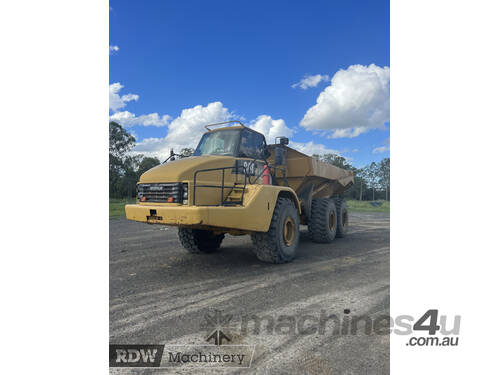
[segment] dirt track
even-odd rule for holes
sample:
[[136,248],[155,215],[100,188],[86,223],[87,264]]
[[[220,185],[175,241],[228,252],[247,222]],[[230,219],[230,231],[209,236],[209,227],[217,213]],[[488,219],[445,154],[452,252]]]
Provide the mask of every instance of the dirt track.
[[[384,213],[351,213],[350,235],[328,245],[312,243],[303,227],[298,257],[294,262],[281,265],[264,264],[252,254],[250,237],[225,237],[220,253],[205,255],[190,255],[179,245],[176,228],[155,226],[118,219],[110,219],[110,342],[118,344],[206,344],[207,332],[201,328],[206,313],[217,309],[233,315],[232,322],[237,322],[244,316],[270,316],[277,320],[279,316],[320,316],[321,312],[340,317],[366,315],[374,318],[389,314],[389,215]],[[327,328],[325,334],[307,334],[266,332],[242,334],[237,328],[227,331],[232,340],[231,344],[256,345],[251,367],[251,373],[389,374],[389,334],[365,334],[362,324],[357,335],[332,334],[333,330]],[[116,373],[171,373],[172,370],[146,370],[118,369]],[[229,371],[246,373],[250,370],[233,369]]]

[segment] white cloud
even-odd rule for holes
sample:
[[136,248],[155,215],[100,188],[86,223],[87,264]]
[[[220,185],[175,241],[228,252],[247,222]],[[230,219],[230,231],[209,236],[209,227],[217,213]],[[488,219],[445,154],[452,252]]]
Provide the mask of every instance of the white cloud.
[[[265,136],[268,144],[275,144],[275,137],[282,136],[290,138],[292,137],[295,131],[286,126],[285,120],[281,119],[274,120],[270,115],[261,115],[251,122],[249,127],[259,132]],[[331,149],[322,144],[317,144],[311,141],[307,143],[290,141],[290,147],[308,155],[318,154],[322,155],[328,153],[340,154],[338,150]]]
[[110,116],[110,121],[115,121],[124,127],[130,127],[135,125],[152,126],[166,126],[171,117],[169,115],[165,115],[161,116],[157,113],[153,113],[145,115],[136,116],[136,115],[128,111],[124,111],[120,112],[117,112]]
[[331,149],[322,144],[317,144],[311,141],[306,143],[296,142],[290,141],[289,147],[293,148],[307,155],[311,156],[314,154],[321,155],[331,153],[339,155],[341,153],[337,150]]
[[[204,106],[199,105],[191,108],[182,110],[181,115],[169,123],[166,137],[162,138],[147,138],[136,144],[133,152],[157,157],[162,160],[168,156],[172,148],[177,152],[186,147],[194,148],[198,143],[202,135],[206,130],[204,126],[211,123],[226,121],[235,117],[221,102],[214,102]],[[274,137],[280,136],[293,137],[294,131],[286,126],[285,120],[281,119],[274,120],[271,116],[265,115],[261,115],[251,122],[249,127],[261,133],[265,136],[268,143],[274,143]],[[322,144],[317,144],[311,141],[304,143],[291,141],[289,146],[308,155],[332,153],[340,154],[337,150],[331,149]]]
[[148,126],[166,126],[171,117],[168,115],[163,115],[161,116],[157,113],[153,113],[136,116],[135,114],[128,111],[117,111],[126,106],[128,102],[134,101],[138,101],[140,95],[134,94],[130,94],[120,95],[120,91],[124,86],[118,82],[109,85],[109,107],[114,112],[110,117],[110,121],[115,121],[124,127],[131,127],[135,125]]
[[225,106],[224,108],[221,102],[213,102],[204,107],[201,104],[194,107],[182,110],[181,115],[173,120],[168,127],[168,134],[165,141],[186,147],[196,147],[200,137],[206,130],[204,126],[211,123],[223,122],[230,119],[232,115]]
[[331,134],[327,136],[329,137],[327,138],[353,138],[370,130],[368,129],[370,128],[357,127],[356,128],[338,129],[333,130]]
[[384,141],[385,145],[386,146],[377,147],[372,150],[372,152],[373,154],[382,153],[388,152],[390,149],[390,138],[388,138]]
[[145,139],[137,144],[133,151],[155,156],[166,157],[169,153],[172,147],[175,152],[179,152],[182,148],[188,147],[195,148],[200,140],[201,136],[206,130],[204,126],[208,124],[226,121],[233,117],[232,113],[219,102],[213,102],[206,106],[198,105],[194,107],[182,110],[181,115],[169,123],[167,136],[163,138],[151,138]]
[[[169,145],[167,145],[164,138],[145,138],[140,143],[139,141],[131,152],[133,154],[142,154],[146,156],[155,157],[159,158],[162,161],[166,159],[169,155],[170,151]],[[181,150],[175,147],[174,151],[178,152]]]
[[284,136],[289,138],[293,135],[294,131],[286,126],[285,121],[282,119],[272,120],[271,116],[265,115],[260,115],[255,120],[251,122],[249,127],[263,134],[266,138],[267,144],[274,144],[275,140],[275,137]]
[[299,87],[304,90],[312,87],[316,87],[319,83],[323,81],[327,81],[330,77],[327,75],[322,75],[319,74],[315,75],[305,75],[299,82],[292,85],[291,87],[294,88]]
[[109,85],[109,106],[111,110],[115,111],[126,106],[127,102],[133,101],[137,101],[139,98],[139,96],[135,94],[127,94],[120,97],[119,92],[124,86],[117,82]]
[[137,133],[132,130],[129,130],[128,133],[132,135],[136,141],[138,138],[138,137]]
[[373,149],[372,153],[375,154],[380,153],[384,153],[388,151],[389,151],[389,147],[387,146],[380,146],[382,147],[378,147],[374,149]]
[[115,45],[110,45],[109,48],[109,54],[111,55],[117,53],[119,51],[119,47]]
[[382,68],[372,64],[368,66],[354,65],[345,70],[340,70],[332,77],[330,85],[318,96],[316,104],[307,111],[300,123],[305,128],[309,130],[318,129],[332,131],[331,138],[348,137],[355,137],[369,130],[376,128],[384,128],[384,123],[389,122],[390,106],[389,98],[390,94],[390,71],[389,67]]

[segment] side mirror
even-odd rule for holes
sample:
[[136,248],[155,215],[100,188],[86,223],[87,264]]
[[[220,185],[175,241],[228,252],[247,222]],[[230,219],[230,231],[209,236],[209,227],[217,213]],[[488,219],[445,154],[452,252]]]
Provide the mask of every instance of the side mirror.
[[274,156],[274,164],[277,165],[283,165],[284,163],[285,155],[285,151],[283,148],[279,147],[275,147],[274,149],[275,153]]
[[262,152],[262,156],[264,160],[269,158],[271,155],[271,154],[268,148],[265,148]]
[[[289,139],[286,137],[281,136],[279,137],[275,137],[275,143],[276,144],[284,145],[288,145],[289,143]],[[279,143],[277,142],[276,141],[277,140],[279,140]]]

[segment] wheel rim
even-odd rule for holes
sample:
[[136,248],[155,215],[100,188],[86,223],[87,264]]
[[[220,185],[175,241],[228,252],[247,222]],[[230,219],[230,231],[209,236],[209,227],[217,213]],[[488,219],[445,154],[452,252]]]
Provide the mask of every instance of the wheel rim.
[[333,231],[335,229],[336,223],[335,217],[335,213],[332,209],[329,214],[329,227],[330,231]]
[[344,210],[342,214],[342,223],[343,227],[346,227],[348,223],[348,215],[347,210]]
[[296,230],[294,221],[291,217],[287,217],[285,220],[283,230],[283,239],[286,245],[286,246],[290,246],[293,244],[295,236],[295,230]]

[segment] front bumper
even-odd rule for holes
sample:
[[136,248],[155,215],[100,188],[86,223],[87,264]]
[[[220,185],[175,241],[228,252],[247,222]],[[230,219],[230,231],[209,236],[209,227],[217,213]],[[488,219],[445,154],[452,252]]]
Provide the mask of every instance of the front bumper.
[[[246,207],[242,206],[234,207],[226,207],[182,206],[146,205],[133,204],[125,206],[126,219],[145,223],[170,225],[175,226],[214,227],[252,231],[267,231],[270,223],[270,215],[262,215],[257,215],[254,211],[258,207]],[[260,208],[261,212],[265,210],[267,214],[268,208],[266,202],[265,207]]]
[[[201,228],[207,228],[235,229],[245,231],[267,232],[273,215],[275,205],[280,191],[286,191],[294,195],[292,188],[269,185],[252,185],[247,187],[245,195],[244,204],[240,206],[201,206],[170,204],[152,204],[148,203],[125,205],[126,219],[145,223],[178,226],[189,226]],[[297,199],[296,205],[300,207]]]
[[208,222],[208,214],[203,207],[170,206],[158,205],[147,205],[131,204],[125,206],[126,219],[131,220],[148,223],[154,223],[170,225],[201,225],[205,222]]

